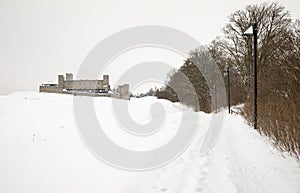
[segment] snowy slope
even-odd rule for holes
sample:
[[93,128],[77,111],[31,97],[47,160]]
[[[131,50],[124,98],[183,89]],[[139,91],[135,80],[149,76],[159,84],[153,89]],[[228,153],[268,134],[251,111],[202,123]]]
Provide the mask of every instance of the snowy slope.
[[[29,92],[20,92],[0,97],[0,192],[10,193],[71,192],[138,193],[190,193],[194,192],[213,193],[241,193],[247,192],[254,193],[280,193],[284,192],[295,193],[300,193],[300,167],[296,160],[288,156],[284,156],[270,145],[266,138],[261,136],[244,123],[243,118],[238,115],[227,115],[224,121],[222,131],[214,148],[205,156],[199,156],[200,146],[208,127],[211,115],[200,112],[196,114],[200,117],[198,132],[189,148],[178,158],[169,164],[158,169],[142,172],[132,172],[116,169],[101,162],[89,152],[79,137],[73,116],[72,96]],[[190,111],[187,107],[150,97],[130,100],[129,111],[135,121],[143,123],[149,120],[149,106],[155,102],[163,104],[168,114],[169,124],[175,123],[181,110]],[[104,124],[112,125],[116,124],[110,112],[105,112],[109,106],[110,98],[96,98],[95,103],[96,114],[102,117]],[[130,148],[134,148],[134,143],[130,144],[121,141],[119,145],[126,145]],[[153,145],[159,145],[164,142],[158,139]],[[147,148],[145,142],[136,141],[143,147]],[[171,129],[169,135],[161,139],[168,139],[172,134]],[[114,130],[109,135],[117,135]]]

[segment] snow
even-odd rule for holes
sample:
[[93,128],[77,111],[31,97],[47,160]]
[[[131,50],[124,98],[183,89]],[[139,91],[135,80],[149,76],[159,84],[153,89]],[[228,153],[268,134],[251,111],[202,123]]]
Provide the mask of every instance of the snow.
[[[73,115],[73,99],[71,95],[63,95],[46,93],[24,92],[19,92],[4,96],[0,96],[0,150],[1,155],[0,164],[0,192],[10,193],[71,192],[140,193],[174,193],[178,192],[213,193],[248,193],[280,193],[284,192],[295,193],[300,193],[300,164],[293,158],[279,152],[272,146],[266,137],[261,136],[244,122],[246,121],[238,114],[226,115],[220,135],[213,149],[205,155],[199,155],[202,142],[209,126],[211,115],[201,112],[196,113],[199,117],[199,128],[197,134],[186,151],[169,164],[154,170],[139,172],[124,171],[110,166],[100,161],[86,148],[77,131]],[[165,124],[172,128],[176,128],[176,122],[180,117],[180,111],[191,111],[191,109],[176,103],[150,97],[128,100],[129,106],[129,112],[136,122],[144,123],[150,120],[149,108],[154,103],[162,104],[168,114]],[[170,129],[160,133],[157,141],[152,138],[143,140],[128,137],[129,134],[118,136],[119,144],[129,149],[144,149],[161,145],[174,135],[174,130]],[[95,98],[95,112],[101,122],[111,126],[112,131],[107,130],[108,136],[118,135],[118,130],[109,106],[112,99],[104,97]],[[130,139],[132,143],[124,143]]]

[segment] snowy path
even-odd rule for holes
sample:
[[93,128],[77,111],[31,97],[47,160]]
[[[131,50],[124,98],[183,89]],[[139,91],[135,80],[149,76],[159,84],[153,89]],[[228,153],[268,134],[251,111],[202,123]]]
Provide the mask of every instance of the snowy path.
[[[0,192],[11,193],[28,192],[32,193],[49,192],[94,192],[117,193],[243,193],[274,193],[279,192],[300,193],[300,164],[294,159],[288,156],[284,156],[271,146],[265,137],[262,137],[245,124],[244,120],[239,115],[226,115],[222,131],[218,140],[213,149],[206,155],[200,156],[199,151],[208,126],[211,115],[199,112],[200,119],[199,130],[192,143],[182,155],[166,166],[153,170],[142,172],[130,172],[117,169],[109,166],[96,159],[84,146],[75,128],[72,111],[72,97],[65,95],[30,93],[16,93],[8,96],[0,96],[0,151],[1,155],[0,164]],[[144,115],[139,106],[152,100],[158,102],[153,98],[133,100],[133,115],[136,111],[136,118],[142,120]],[[175,112],[178,106],[164,102],[170,112]],[[96,100],[103,105],[107,99],[100,98]],[[171,122],[177,118],[174,113],[171,117]]]

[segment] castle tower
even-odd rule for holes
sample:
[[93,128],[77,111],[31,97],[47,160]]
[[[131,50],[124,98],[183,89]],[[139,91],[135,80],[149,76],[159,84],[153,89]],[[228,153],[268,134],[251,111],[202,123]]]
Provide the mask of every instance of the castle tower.
[[66,73],[66,81],[72,81],[73,79],[73,74],[71,73]]
[[107,85],[108,87],[109,83],[109,75],[103,75],[103,85]]
[[64,83],[64,75],[58,75],[58,85],[62,87],[63,87]]
[[103,89],[104,87],[105,91],[109,91],[110,90],[109,81],[109,75],[103,75]]
[[129,85],[127,84],[123,84],[125,85],[122,85],[118,87],[118,91],[120,95],[121,100],[122,99],[126,99],[127,101],[130,97],[129,92]]

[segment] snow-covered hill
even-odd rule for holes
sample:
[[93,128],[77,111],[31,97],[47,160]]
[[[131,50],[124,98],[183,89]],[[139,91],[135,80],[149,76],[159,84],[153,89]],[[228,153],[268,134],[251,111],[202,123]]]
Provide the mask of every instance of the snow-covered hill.
[[[90,193],[94,192],[113,193],[158,193],[162,192],[169,193],[248,193],[280,193],[284,192],[293,193],[300,193],[300,164],[293,158],[282,154],[272,147],[266,138],[261,136],[246,124],[242,117],[238,115],[226,115],[218,140],[212,150],[204,156],[199,154],[201,143],[206,133],[212,116],[201,112],[196,113],[200,120],[197,134],[186,151],[171,163],[158,169],[140,172],[133,172],[117,169],[101,162],[86,148],[78,133],[73,115],[73,98],[69,95],[50,94],[29,92],[19,92],[4,96],[0,96],[0,192],[7,193],[48,193],[71,192]],[[163,100],[152,97],[129,100],[129,111],[134,120],[141,123],[149,121],[149,107],[154,103],[159,103],[164,106],[168,116],[166,124],[176,127],[176,122],[181,110],[191,111],[189,108]],[[95,98],[95,109],[100,121],[108,125],[116,125],[114,118],[110,111],[109,105],[112,99],[108,98]],[[146,137],[144,141],[133,141],[129,143],[119,141],[120,145],[129,146],[126,148],[133,148],[136,143],[142,144],[138,148],[148,148]],[[160,136],[162,140],[155,141],[152,145],[158,146],[173,135],[171,128],[164,136]],[[116,131],[108,131],[108,136],[117,135]]]

